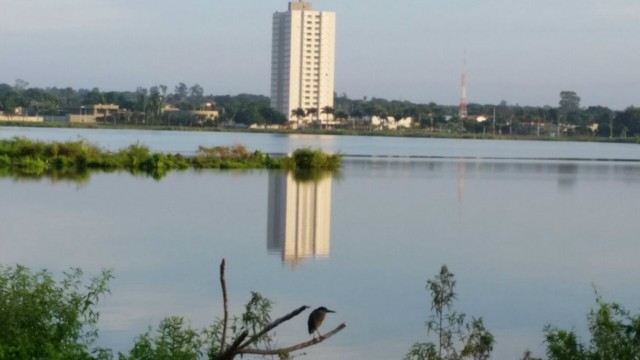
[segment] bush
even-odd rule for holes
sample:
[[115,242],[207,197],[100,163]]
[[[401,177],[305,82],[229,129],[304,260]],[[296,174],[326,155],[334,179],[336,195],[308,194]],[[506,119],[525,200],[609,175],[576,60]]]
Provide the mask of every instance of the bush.
[[11,159],[6,155],[0,155],[0,168],[7,168],[11,166]]
[[285,169],[311,173],[299,175],[303,178],[315,178],[317,172],[338,170],[341,159],[339,155],[328,155],[319,150],[299,149],[290,157],[274,159],[259,151],[251,152],[243,145],[208,147],[199,147],[197,156],[187,157],[162,153],[152,153],[147,146],[135,144],[114,153],[105,151],[84,141],[47,143],[20,138],[15,138],[10,140],[0,140],[0,168],[18,174],[38,177],[47,174],[53,177],[62,177],[66,174],[83,174],[89,170],[128,170],[133,173],[140,171],[159,179],[171,170],[192,168],[199,169]]
[[291,157],[287,161],[287,168],[294,170],[328,170],[333,171],[339,168],[341,161],[341,155],[329,155],[319,150],[313,150],[308,148],[296,149]]
[[27,157],[20,158],[16,165],[20,173],[24,174],[35,175],[39,175],[44,173],[46,166],[45,162],[39,158],[34,158],[29,156]]
[[547,349],[547,355],[550,360],[597,359],[633,360],[640,359],[640,315],[633,315],[627,310],[618,304],[604,302],[596,292],[596,308],[591,310],[588,316],[589,328],[591,335],[591,341],[587,344],[583,344],[573,330],[571,331],[563,330],[549,326],[545,329]]
[[151,336],[151,330],[137,338],[133,347],[128,356],[121,355],[119,360],[158,360],[162,359],[189,360],[196,360],[200,359],[204,352],[202,349],[207,339],[201,332],[192,329],[184,324],[184,319],[180,317],[169,317],[161,321],[157,330],[158,336]]
[[88,349],[97,336],[96,325],[99,315],[95,307],[104,294],[108,292],[107,283],[112,277],[111,271],[103,271],[101,275],[91,279],[87,285],[83,285],[83,274],[79,269],[75,269],[65,275],[63,280],[57,283],[49,272],[43,271],[34,274],[27,268],[20,266],[14,268],[0,266],[0,293],[1,297],[0,308],[0,359],[93,359],[89,354],[95,349]]

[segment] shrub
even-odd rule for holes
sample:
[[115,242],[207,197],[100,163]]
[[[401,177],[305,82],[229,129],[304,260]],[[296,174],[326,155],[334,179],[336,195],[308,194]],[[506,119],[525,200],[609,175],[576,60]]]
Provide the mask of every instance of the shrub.
[[341,155],[329,155],[319,150],[314,150],[307,148],[303,148],[295,150],[294,152],[287,162],[287,167],[294,170],[335,170],[339,168],[341,161]]
[[10,167],[11,163],[11,159],[6,155],[0,155],[0,168],[6,168]]
[[108,292],[107,283],[112,277],[111,271],[103,271],[101,275],[91,279],[87,285],[83,285],[83,274],[78,268],[66,273],[62,281],[56,282],[50,273],[43,271],[34,274],[27,268],[20,266],[14,268],[0,266],[0,294],[2,298],[0,305],[0,358],[7,359],[91,359],[89,346],[97,337],[96,323],[99,315],[95,307],[104,294]]

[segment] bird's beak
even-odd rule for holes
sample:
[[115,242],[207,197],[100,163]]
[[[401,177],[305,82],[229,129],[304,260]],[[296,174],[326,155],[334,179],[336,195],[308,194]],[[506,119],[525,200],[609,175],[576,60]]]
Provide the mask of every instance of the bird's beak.
[[326,312],[329,313],[337,313],[335,311],[329,310],[327,308]]

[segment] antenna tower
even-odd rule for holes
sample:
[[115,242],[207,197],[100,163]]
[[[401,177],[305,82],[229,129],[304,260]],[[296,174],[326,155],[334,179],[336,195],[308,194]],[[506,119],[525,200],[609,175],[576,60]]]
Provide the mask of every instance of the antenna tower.
[[467,81],[466,58],[466,54],[465,52],[464,64],[462,76],[461,81],[461,98],[459,110],[459,117],[462,118],[466,118],[468,114],[467,107],[468,102],[467,101]]

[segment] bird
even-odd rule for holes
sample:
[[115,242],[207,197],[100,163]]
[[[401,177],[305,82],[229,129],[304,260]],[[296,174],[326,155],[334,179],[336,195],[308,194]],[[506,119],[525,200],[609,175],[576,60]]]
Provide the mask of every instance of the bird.
[[335,311],[330,310],[323,306],[313,310],[309,316],[308,321],[308,330],[309,334],[314,334],[314,338],[315,336],[314,332],[317,332],[320,337],[323,337],[318,330],[324,319],[327,313],[335,313]]

